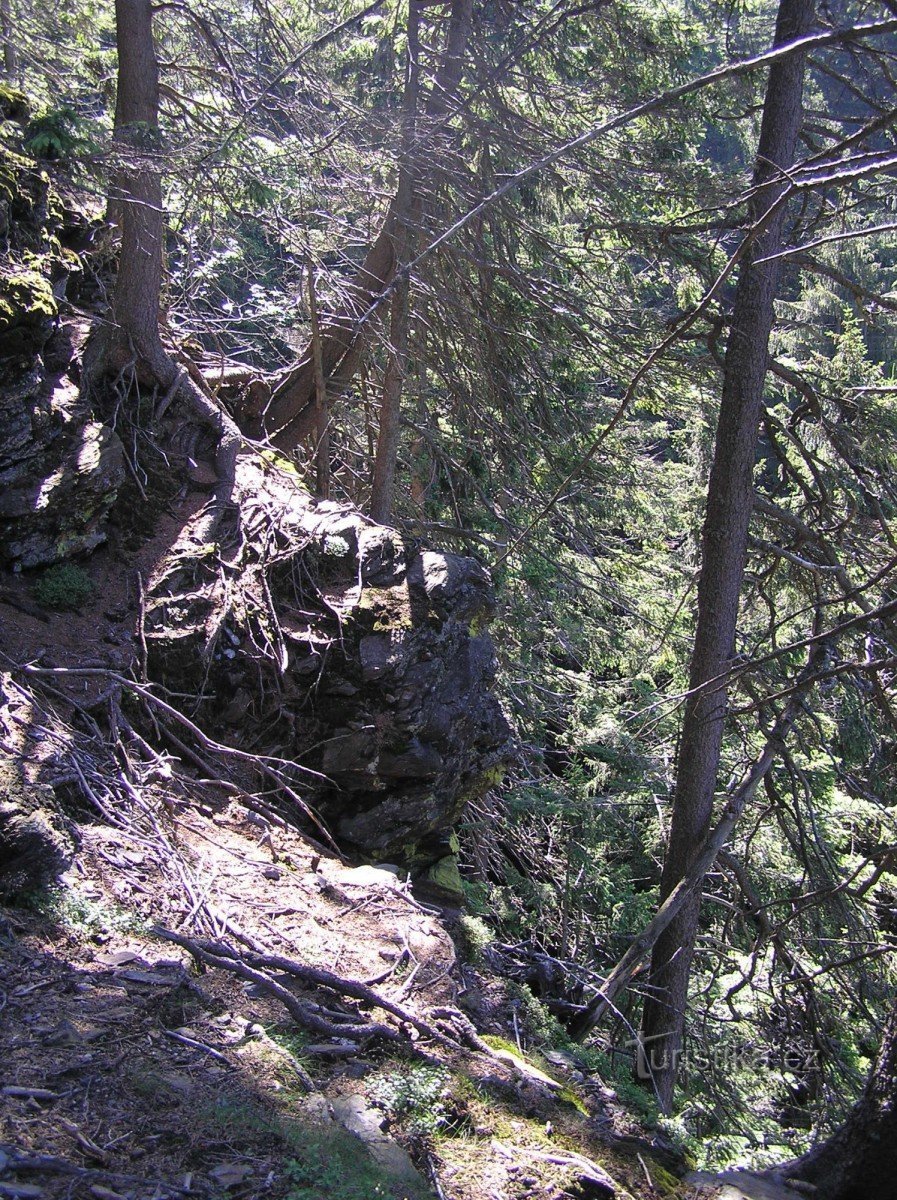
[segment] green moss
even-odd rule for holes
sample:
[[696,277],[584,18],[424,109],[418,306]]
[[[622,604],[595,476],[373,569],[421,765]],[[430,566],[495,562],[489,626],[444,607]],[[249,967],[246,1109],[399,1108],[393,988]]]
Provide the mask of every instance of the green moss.
[[6,120],[26,121],[30,114],[30,105],[27,97],[23,92],[4,83],[0,83],[0,116]]
[[413,628],[413,622],[406,589],[402,588],[387,588],[365,587],[362,592],[355,609],[360,615],[371,614],[374,618],[372,628],[373,632],[386,633]]
[[528,987],[510,979],[507,984],[507,992],[510,997],[518,1001],[518,1011],[524,1031],[530,1040],[546,1046],[563,1046],[569,1042],[568,1035],[561,1025],[533,994]]
[[3,290],[2,305],[0,309],[0,332],[14,324],[31,325],[40,325],[57,317],[58,309],[49,280],[36,270],[26,269],[0,277],[0,286]]
[[[482,963],[483,953],[487,946],[495,940],[495,935],[486,923],[479,917],[465,913],[460,917],[458,925],[460,945],[459,949],[463,957],[468,961],[475,964]],[[468,892],[465,884],[465,899]]]
[[299,472],[295,464],[289,459],[270,448],[266,448],[259,451],[260,456],[263,461],[269,465],[288,473],[296,478],[300,478]]
[[564,1086],[557,1092],[557,1099],[572,1106],[583,1115],[588,1117],[590,1114],[582,1099],[572,1087]]
[[662,1196],[671,1198],[684,1196],[691,1193],[689,1187],[680,1179],[667,1170],[654,1159],[648,1158],[648,1170],[655,1189],[660,1192]]
[[501,1050],[511,1054],[515,1057],[525,1061],[524,1056],[515,1044],[497,1035],[485,1034],[481,1039],[494,1050]]
[[426,884],[453,898],[463,899],[464,893],[463,885],[459,871],[456,855],[448,855],[429,867],[421,877]]
[[503,764],[498,764],[481,772],[463,793],[461,797],[462,804],[477,799],[500,784],[504,779],[507,767]]

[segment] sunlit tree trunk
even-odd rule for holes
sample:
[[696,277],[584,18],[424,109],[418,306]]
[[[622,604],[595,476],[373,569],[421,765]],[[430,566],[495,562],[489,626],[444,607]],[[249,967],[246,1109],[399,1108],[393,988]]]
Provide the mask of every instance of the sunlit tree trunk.
[[116,30],[118,53],[118,85],[116,107],[116,145],[122,160],[116,173],[111,200],[121,227],[121,254],[113,301],[114,333],[108,350],[112,357],[125,361],[133,358],[152,375],[164,356],[159,333],[160,298],[162,285],[164,223],[161,176],[158,160],[160,152],[158,67],[152,29],[152,9],[150,0],[116,0]]
[[116,106],[116,141],[119,157],[112,195],[121,228],[121,251],[112,304],[112,318],[85,367],[86,386],[131,364],[139,381],[172,390],[217,437],[216,465],[218,476],[214,502],[193,532],[199,542],[212,538],[232,494],[240,434],[231,418],[208,395],[204,394],[166,353],[160,337],[160,301],[163,277],[164,219],[161,170],[161,136],[159,126],[159,72],[153,33],[151,0],[116,0],[116,35],[118,54],[118,88]]
[[[668,897],[685,873],[710,827],[727,706],[727,688],[722,681],[733,654],[752,503],[752,482],[778,277],[778,262],[760,261],[780,249],[785,210],[786,172],[794,161],[802,114],[804,55],[795,53],[772,66],[767,84],[751,206],[752,239],[742,259],[725,358],[722,395],[702,538],[702,563],[697,602],[697,624],[677,766],[677,778],[670,833],[661,884],[661,903]],[[700,888],[669,925],[654,947],[642,1024],[643,1064],[650,1069],[651,1081],[663,1109],[671,1108],[677,1064],[683,1041],[686,999],[696,936],[700,902]],[[815,0],[781,0],[774,42],[782,45],[806,34],[814,22]]]
[[[404,381],[410,311],[410,279],[401,278],[392,296],[389,336],[390,345],[379,417],[377,449],[374,462],[370,514],[376,520],[383,523],[388,521],[392,507],[401,423],[401,401]],[[407,35],[408,52],[403,108],[403,149],[399,183],[395,203],[395,222],[393,244],[397,268],[413,257],[421,217],[422,207],[417,188],[419,165],[417,158],[419,75],[419,0],[409,0]]]

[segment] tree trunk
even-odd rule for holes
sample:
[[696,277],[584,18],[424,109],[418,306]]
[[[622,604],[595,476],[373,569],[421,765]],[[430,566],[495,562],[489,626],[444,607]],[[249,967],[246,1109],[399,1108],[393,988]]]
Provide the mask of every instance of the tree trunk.
[[116,32],[118,52],[118,79],[115,141],[122,161],[116,175],[112,199],[121,227],[121,254],[113,301],[114,331],[109,348],[110,356],[120,362],[136,359],[139,367],[152,369],[162,350],[159,332],[159,315],[163,268],[164,219],[161,177],[158,161],[160,152],[158,67],[152,29],[152,9],[150,0],[116,0]]
[[308,277],[309,311],[311,330],[311,346],[315,375],[316,404],[315,453],[315,493],[318,498],[325,500],[330,499],[330,463],[329,410],[326,381],[321,358],[321,345],[313,260],[308,258]]
[[[345,383],[352,378],[360,360],[365,334],[358,324],[359,319],[376,304],[380,295],[394,279],[398,264],[396,242],[403,234],[403,202],[401,179],[399,188],[387,211],[383,224],[354,282],[345,308],[325,325],[321,338],[321,361],[327,381],[338,375]],[[315,420],[315,377],[313,356],[309,345],[295,367],[274,391],[257,433],[264,434],[280,449],[291,450],[313,431]],[[433,120],[443,119],[449,113],[462,77],[465,54],[472,20],[472,0],[452,0],[446,44],[426,109],[426,115]],[[415,149],[414,177],[422,167],[426,158],[439,151],[419,137]]]
[[11,0],[0,0],[0,35],[3,41],[3,55],[4,73],[8,82],[14,86],[18,83],[19,70],[15,36],[15,21],[12,13]]
[[409,317],[410,288],[407,280],[402,280],[394,295],[391,311],[390,336],[390,351],[385,378],[374,467],[370,514],[373,519],[382,524],[388,523],[392,509],[400,432],[401,402],[405,370]]
[[[661,880],[661,902],[665,901],[688,871],[697,847],[704,841],[710,826],[727,705],[727,689],[722,678],[733,654],[739,601],[745,566],[748,529],[752,504],[752,481],[778,276],[778,262],[756,262],[780,249],[787,182],[783,175],[793,163],[802,116],[803,55],[796,54],[772,65],[767,85],[751,207],[752,240],[742,261],[726,352],[721,403],[702,539],[702,566],[697,599],[698,617],[680,745],[670,836]],[[698,888],[655,944],[642,1026],[645,1057],[661,1107],[670,1110],[683,1034],[687,991],[701,899]],[[774,44],[784,44],[808,33],[814,20],[815,0],[780,0]]]
[[[384,524],[388,522],[392,507],[400,432],[400,415],[405,369],[410,308],[410,279],[402,278],[394,291],[391,307],[389,358],[385,375],[373,476],[370,512],[374,520]],[[407,36],[407,64],[403,108],[403,159],[395,202],[393,242],[397,268],[413,258],[422,212],[422,204],[418,194],[418,125],[417,116],[419,89],[419,0],[409,0]]]
[[787,1181],[803,1181],[815,1186],[814,1197],[818,1200],[892,1200],[897,1192],[897,1007],[895,1007],[886,1026],[880,1051],[868,1079],[864,1093],[844,1124],[828,1141],[786,1167],[780,1173]]
[[118,54],[118,87],[116,103],[116,141],[121,158],[112,193],[121,228],[121,251],[112,305],[113,321],[99,340],[91,362],[86,362],[85,382],[87,386],[132,364],[140,382],[165,388],[185,401],[198,419],[212,428],[218,439],[216,462],[218,478],[214,502],[192,532],[199,542],[211,541],[232,494],[240,434],[231,418],[182,371],[163,349],[159,325],[165,226],[162,195],[158,64],[153,36],[151,0],[116,0],[116,35]]

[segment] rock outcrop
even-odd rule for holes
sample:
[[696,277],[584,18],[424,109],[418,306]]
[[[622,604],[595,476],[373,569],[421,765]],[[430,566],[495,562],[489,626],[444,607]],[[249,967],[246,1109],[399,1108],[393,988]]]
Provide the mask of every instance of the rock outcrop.
[[407,545],[396,530],[375,524],[351,507],[313,500],[286,467],[246,452],[238,464],[236,493],[242,522],[232,557],[180,546],[148,587],[145,634],[151,675],[177,691],[201,691],[204,720],[240,736],[240,740],[319,774],[295,776],[342,845],[368,860],[394,862],[429,876],[433,886],[447,896],[460,892],[452,828],[467,802],[498,781],[509,754],[509,727],[492,689],[495,667],[493,647],[486,629],[494,601],[488,574],[475,560]]
[[[70,826],[64,818],[51,788],[25,778],[22,759],[0,758],[0,901],[33,893],[54,881],[70,863],[74,849],[74,840]],[[4,727],[10,695],[8,676],[0,676],[0,728]]]
[[46,172],[0,140],[0,237],[7,252],[0,267],[0,563],[34,567],[94,549],[105,537],[104,523],[124,476],[123,449],[114,432],[96,420],[78,393],[72,327],[60,324],[59,295],[64,294],[69,274],[79,266],[79,257],[62,242],[84,218],[65,209]]

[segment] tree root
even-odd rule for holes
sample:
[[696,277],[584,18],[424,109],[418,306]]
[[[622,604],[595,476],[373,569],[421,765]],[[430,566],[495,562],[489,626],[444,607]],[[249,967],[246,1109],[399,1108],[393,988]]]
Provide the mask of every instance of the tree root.
[[224,943],[203,939],[192,939],[162,928],[155,928],[155,934],[184,948],[199,962],[229,971],[262,988],[282,1003],[297,1024],[330,1037],[368,1039],[377,1036],[394,1042],[401,1036],[396,1030],[381,1023],[352,1024],[327,1020],[300,999],[287,987],[270,974],[272,970],[291,977],[302,983],[326,988],[377,1007],[432,1041],[452,1050],[460,1049],[459,1043],[407,1009],[387,999],[362,982],[344,978],[324,969],[303,964],[279,955],[262,953],[250,950],[238,951]]
[[157,337],[138,347],[123,348],[120,343],[121,331],[110,326],[89,344],[84,356],[82,390],[86,392],[99,385],[103,379],[133,368],[142,380],[154,383],[165,392],[159,415],[175,400],[180,400],[201,425],[211,430],[217,440],[215,462],[217,478],[213,499],[196,520],[190,535],[199,545],[214,541],[221,522],[231,505],[235,488],[236,462],[243,438],[235,422],[205,386],[201,387],[182,366],[169,357]]
[[173,396],[185,403],[197,420],[215,434],[217,441],[215,464],[218,478],[212,502],[200,515],[191,531],[193,539],[201,544],[213,541],[223,518],[231,504],[234,492],[237,456],[242,442],[242,435],[232,418],[212,396],[205,393],[182,367],[171,360],[160,347],[147,365],[162,387],[169,389]]

